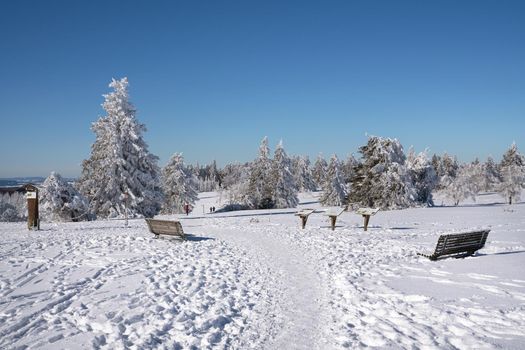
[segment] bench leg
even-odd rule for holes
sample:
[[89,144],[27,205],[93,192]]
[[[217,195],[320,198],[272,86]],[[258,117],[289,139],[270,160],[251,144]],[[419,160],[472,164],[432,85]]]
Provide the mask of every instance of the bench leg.
[[364,219],[364,231],[367,231],[368,226],[370,217],[369,215],[363,215]]
[[155,239],[157,239],[161,236],[159,234],[155,234]]
[[335,230],[335,226],[337,217],[335,216],[330,216],[331,224],[331,229],[334,230]]

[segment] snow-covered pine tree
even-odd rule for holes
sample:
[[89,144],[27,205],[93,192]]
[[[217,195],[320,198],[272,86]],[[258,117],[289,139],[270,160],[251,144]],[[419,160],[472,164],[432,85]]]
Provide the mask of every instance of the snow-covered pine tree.
[[353,174],[354,169],[358,162],[356,158],[355,158],[353,154],[349,154],[346,160],[343,164],[341,168],[341,171],[343,179],[345,184],[347,184],[351,181]]
[[273,198],[273,190],[270,172],[271,168],[270,150],[268,144],[268,138],[264,137],[260,144],[258,157],[251,163],[248,178],[248,184],[242,187],[248,192],[241,197],[246,198],[246,203],[241,203],[247,205],[251,208],[258,209],[266,209],[274,207]]
[[522,190],[525,186],[525,157],[520,154],[515,143],[513,143],[509,149],[505,153],[500,164],[500,172],[502,177],[502,181],[499,187],[499,192],[508,202],[510,205],[520,199]]
[[432,192],[436,187],[438,183],[438,178],[432,162],[427,155],[427,150],[416,155],[412,147],[410,149],[407,157],[406,164],[410,174],[416,191],[416,198],[417,202],[430,206],[434,205],[432,194]]
[[40,193],[40,204],[42,215],[46,219],[52,221],[80,221],[89,219],[89,205],[86,199],[70,184],[58,173],[52,172],[46,179],[43,184]]
[[321,187],[323,192],[319,200],[322,205],[327,206],[341,206],[347,204],[347,192],[344,180],[342,176],[341,168],[341,164],[339,160],[335,154],[331,158],[326,170],[324,178],[324,182]]
[[456,157],[451,157],[446,151],[441,158],[440,168],[436,171],[439,175],[439,182],[440,188],[445,188],[453,181],[457,174],[459,167]]
[[127,77],[120,80],[113,79],[109,85],[114,91],[104,96],[105,100],[102,105],[107,114],[91,125],[96,136],[90,158],[84,161],[82,172],[78,185],[81,192],[89,201],[91,211],[100,217],[124,217],[126,209],[129,217],[140,216],[151,217],[159,212],[162,201],[162,195],[159,176],[160,170],[157,164],[158,158],[150,153],[142,135],[146,130],[145,125],[138,122],[135,116],[136,110],[129,100]]
[[513,142],[509,149],[503,154],[502,160],[500,164],[500,168],[503,168],[511,165],[524,166],[525,166],[525,158],[518,150],[517,146],[515,142]]
[[291,171],[291,166],[292,164],[284,149],[283,144],[281,139],[275,150],[270,174],[273,188],[273,202],[275,208],[295,208],[299,202],[297,195],[298,190],[295,180]]
[[476,196],[479,190],[479,185],[476,180],[479,173],[475,164],[464,164],[457,170],[454,178],[451,178],[444,190],[445,196],[451,199],[456,207],[459,203],[459,202],[470,197],[474,202],[476,200]]
[[499,171],[498,167],[493,158],[489,156],[486,161],[482,166],[482,190],[486,192],[495,190],[497,186],[501,181],[501,175]]
[[349,199],[350,203],[357,203],[361,205],[372,207],[379,207],[383,209],[394,209],[410,207],[415,203],[416,192],[413,185],[405,164],[406,158],[401,145],[397,139],[384,138],[375,136],[370,136],[366,145],[362,146],[359,150],[362,156],[362,161],[356,165],[351,184]]
[[293,173],[295,181],[299,190],[303,192],[315,191],[317,188],[315,181],[313,179],[312,172],[310,168],[310,159],[306,156],[295,156],[293,159]]
[[175,153],[170,159],[166,166],[162,170],[162,187],[164,191],[164,196],[165,200],[162,209],[163,213],[169,214],[178,213],[183,213],[185,210],[185,205],[187,204],[192,208],[198,197],[196,189],[197,185],[197,180],[193,171],[185,166],[183,157],[181,153]]
[[327,168],[328,165],[326,161],[323,157],[321,153],[320,153],[317,158],[314,164],[312,172],[313,179],[316,184],[316,188],[321,188],[325,181],[325,179]]

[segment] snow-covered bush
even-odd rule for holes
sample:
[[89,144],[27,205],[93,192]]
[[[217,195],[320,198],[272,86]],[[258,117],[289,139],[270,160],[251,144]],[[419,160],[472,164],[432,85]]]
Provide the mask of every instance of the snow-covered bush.
[[488,157],[487,161],[482,165],[482,179],[481,186],[482,190],[486,192],[495,190],[498,186],[502,179],[498,167],[494,161],[492,157]]
[[466,164],[461,166],[457,172],[456,171],[456,176],[448,181],[445,188],[443,192],[447,198],[451,199],[454,205],[457,206],[460,202],[465,199],[470,198],[474,201],[476,200],[476,196],[479,191],[479,186],[476,182],[476,177],[479,175],[476,169],[476,165],[470,164]]
[[92,124],[92,129],[96,135],[90,158],[84,161],[82,165],[82,172],[79,182],[79,189],[89,200],[91,212],[101,217],[124,217],[126,209],[129,217],[140,216],[152,217],[159,212],[162,201],[162,193],[160,185],[160,170],[157,164],[158,158],[150,153],[147,145],[142,137],[142,133],[146,131],[146,127],[135,118],[136,110],[129,100],[127,87],[128,83],[127,77],[120,80],[112,80],[109,86],[115,91],[103,96],[105,100],[102,106],[108,114]]
[[162,209],[163,213],[183,213],[185,210],[185,205],[193,206],[198,197],[196,189],[197,180],[193,173],[184,164],[184,160],[181,153],[175,153],[171,158],[167,165],[162,169],[162,182],[165,198],[164,205]]
[[52,221],[80,221],[89,219],[89,206],[87,201],[74,187],[61,177],[61,175],[53,171],[44,182],[41,189],[39,198],[41,211],[43,218]]
[[375,136],[370,136],[366,145],[362,146],[359,150],[362,156],[362,161],[356,165],[352,179],[349,197],[350,203],[356,203],[361,205],[386,209],[394,209],[410,207],[415,203],[416,197],[416,192],[409,173],[405,164],[406,158],[401,145],[397,139],[384,138]]
[[341,171],[341,166],[340,162],[335,154],[331,158],[326,170],[326,173],[324,177],[324,182],[322,185],[322,189],[323,193],[319,200],[322,205],[327,206],[341,206],[347,203],[347,193]]
[[2,202],[0,202],[0,222],[13,222],[22,221],[23,217],[20,216],[18,211],[16,207],[10,204]]

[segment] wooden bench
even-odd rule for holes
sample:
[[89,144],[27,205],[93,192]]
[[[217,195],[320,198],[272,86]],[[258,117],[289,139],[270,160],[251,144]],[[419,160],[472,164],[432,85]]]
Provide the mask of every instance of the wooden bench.
[[467,233],[449,234],[441,235],[438,240],[434,253],[430,255],[419,253],[417,254],[426,257],[433,261],[437,260],[441,256],[457,255],[463,253],[468,256],[473,254],[484,246],[489,232],[491,230],[479,230],[481,231],[465,232]]
[[184,241],[185,237],[181,223],[178,221],[165,220],[151,219],[145,219],[148,225],[149,229],[151,233],[155,234],[157,239],[161,234],[166,235],[172,235],[181,237]]
[[375,215],[380,209],[378,208],[375,209],[371,208],[359,208],[356,212],[356,214],[361,215],[363,216],[364,220],[364,231],[367,231],[367,229],[370,217],[371,216]]
[[328,216],[330,219],[331,225],[331,229],[334,230],[335,230],[335,226],[337,217],[342,214],[345,210],[345,208],[337,208],[335,209],[330,209],[325,212],[324,215]]
[[299,216],[301,220],[302,228],[303,229],[304,229],[309,215],[313,213],[314,211],[314,209],[309,209],[305,208],[295,213],[295,216]]

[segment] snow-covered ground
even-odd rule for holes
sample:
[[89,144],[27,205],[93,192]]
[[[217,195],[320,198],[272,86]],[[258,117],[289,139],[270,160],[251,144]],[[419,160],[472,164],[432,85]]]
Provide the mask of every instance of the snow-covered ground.
[[[166,216],[181,219],[185,231],[191,235],[185,243],[167,235],[155,240],[143,220],[130,220],[128,228],[122,220],[73,223],[43,223],[41,232],[28,232],[23,223],[0,223],[0,348],[82,349],[87,348],[138,348],[326,349],[347,347],[476,349],[485,348],[523,349],[525,345],[525,202],[507,207],[496,194],[481,195],[476,202],[454,207],[423,208],[380,212],[372,218],[368,232],[362,230],[362,217],[347,211],[339,217],[335,231],[330,230],[328,219],[322,213],[315,194],[302,194],[300,208],[317,208],[302,231],[294,209],[209,213],[209,206],[221,207],[220,196],[215,193],[202,193],[193,213],[188,216]],[[491,228],[486,246],[473,257],[433,262],[415,253],[432,251],[440,234],[473,228]]]

